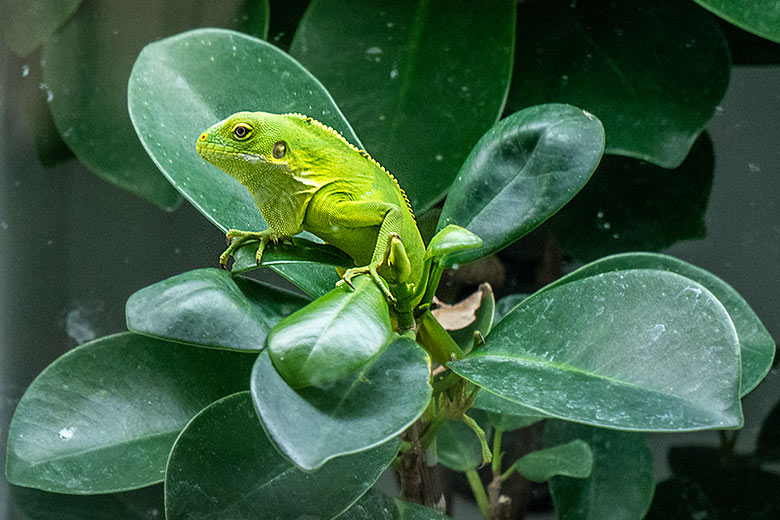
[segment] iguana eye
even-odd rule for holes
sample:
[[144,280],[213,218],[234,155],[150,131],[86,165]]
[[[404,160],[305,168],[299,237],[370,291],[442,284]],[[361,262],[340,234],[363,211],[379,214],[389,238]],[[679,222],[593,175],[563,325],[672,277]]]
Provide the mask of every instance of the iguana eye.
[[272,152],[274,158],[279,159],[283,158],[286,153],[286,144],[283,140],[275,143]]
[[241,123],[234,126],[232,132],[236,139],[243,140],[248,138],[251,134],[253,130],[251,126]]

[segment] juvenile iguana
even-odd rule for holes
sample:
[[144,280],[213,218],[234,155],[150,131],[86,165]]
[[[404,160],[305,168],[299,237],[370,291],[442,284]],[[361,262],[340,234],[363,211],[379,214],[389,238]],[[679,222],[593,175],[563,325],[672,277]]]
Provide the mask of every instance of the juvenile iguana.
[[262,231],[228,230],[227,237],[232,242],[219,259],[223,266],[235,250],[249,240],[260,241],[256,256],[259,265],[267,244],[289,238],[305,229],[348,254],[358,266],[345,270],[341,279],[348,284],[355,275],[369,273],[388,299],[395,302],[398,310],[409,315],[415,299],[420,296],[425,250],[410,204],[395,178],[366,152],[357,148],[332,128],[310,117],[299,114],[275,114],[260,112],[239,112],[208,128],[197,140],[196,150],[204,159],[232,176],[249,190],[269,227]]

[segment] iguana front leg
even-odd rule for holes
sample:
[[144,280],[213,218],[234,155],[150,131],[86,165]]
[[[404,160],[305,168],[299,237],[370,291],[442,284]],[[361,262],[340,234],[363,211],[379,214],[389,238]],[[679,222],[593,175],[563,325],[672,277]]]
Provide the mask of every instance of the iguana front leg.
[[290,237],[274,231],[269,228],[260,232],[231,229],[226,233],[226,238],[229,244],[226,250],[220,256],[220,264],[224,269],[228,260],[235,252],[239,248],[248,242],[255,241],[259,242],[256,258],[257,264],[260,265],[265,248],[269,242],[277,243],[282,240]]

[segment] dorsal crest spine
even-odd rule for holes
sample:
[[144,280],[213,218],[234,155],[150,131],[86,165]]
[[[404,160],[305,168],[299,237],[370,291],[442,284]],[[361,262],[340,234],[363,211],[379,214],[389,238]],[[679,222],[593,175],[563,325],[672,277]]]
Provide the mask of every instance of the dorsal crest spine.
[[408,198],[405,192],[396,179],[388,170],[372,157],[368,152],[357,147],[351,143],[342,135],[338,131],[327,125],[309,116],[299,113],[285,113],[284,116],[294,117],[300,119],[321,129],[332,135],[341,141],[351,149],[355,151],[363,157],[368,160],[384,172],[393,181],[400,191],[412,217],[417,221]]

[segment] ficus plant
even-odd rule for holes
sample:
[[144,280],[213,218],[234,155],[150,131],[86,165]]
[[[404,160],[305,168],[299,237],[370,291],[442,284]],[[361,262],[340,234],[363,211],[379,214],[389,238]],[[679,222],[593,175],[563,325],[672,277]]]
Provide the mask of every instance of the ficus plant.
[[[627,161],[646,169],[685,168],[709,145],[700,136],[728,84],[729,52],[713,16],[692,2],[607,2],[610,12],[572,2],[468,2],[445,18],[450,2],[343,3],[314,0],[306,9],[286,50],[267,42],[269,3],[257,1],[229,29],[181,27],[188,30],[145,45],[127,72],[127,119],[99,131],[122,144],[123,154],[105,157],[86,129],[100,98],[86,110],[66,96],[55,96],[50,109],[67,145],[99,175],[168,209],[185,198],[220,230],[267,228],[249,192],[195,154],[194,142],[205,128],[239,110],[306,114],[331,127],[392,171],[408,195],[426,239],[426,290],[410,328],[399,328],[392,304],[366,275],[337,288],[338,269],[352,266],[347,255],[307,233],[266,249],[261,266],[255,263],[256,242],[239,248],[230,271],[205,266],[140,289],[126,301],[127,331],[87,342],[57,359],[35,379],[18,404],[10,429],[5,475],[12,484],[70,495],[134,494],[164,481],[166,519],[254,518],[436,519],[446,506],[436,464],[464,475],[484,519],[506,518],[512,506],[507,486],[513,478],[548,483],[559,518],[643,518],[652,502],[656,480],[643,432],[733,431],[743,425],[741,401],[768,374],[776,345],[746,301],[727,283],[699,267],[660,253],[624,251],[606,256],[576,230],[578,196]],[[497,301],[484,284],[467,305],[449,307],[434,298],[445,272],[489,258],[559,213],[550,226],[560,242],[591,261],[530,294],[511,294]],[[80,74],[64,65],[98,1],[84,3],[45,49],[47,84],[120,94],[100,84],[80,85]],[[700,1],[703,6],[768,38],[780,39],[777,29],[726,1]],[[675,54],[674,71],[654,75],[642,46],[656,23],[669,35],[653,52]],[[512,458],[505,440],[517,430],[541,432],[541,446]],[[398,474],[402,498],[392,499],[372,488],[386,470]],[[272,269],[300,289],[297,293],[256,279],[254,271]],[[633,74],[600,91],[616,68],[646,67],[650,81]],[[571,24],[586,44],[571,47],[551,35],[571,33]],[[670,101],[654,93],[677,88],[679,95]],[[680,237],[659,237],[658,250]],[[80,62],[87,70],[106,56]],[[690,86],[706,70],[707,84]],[[517,32],[517,18],[534,22]]]

